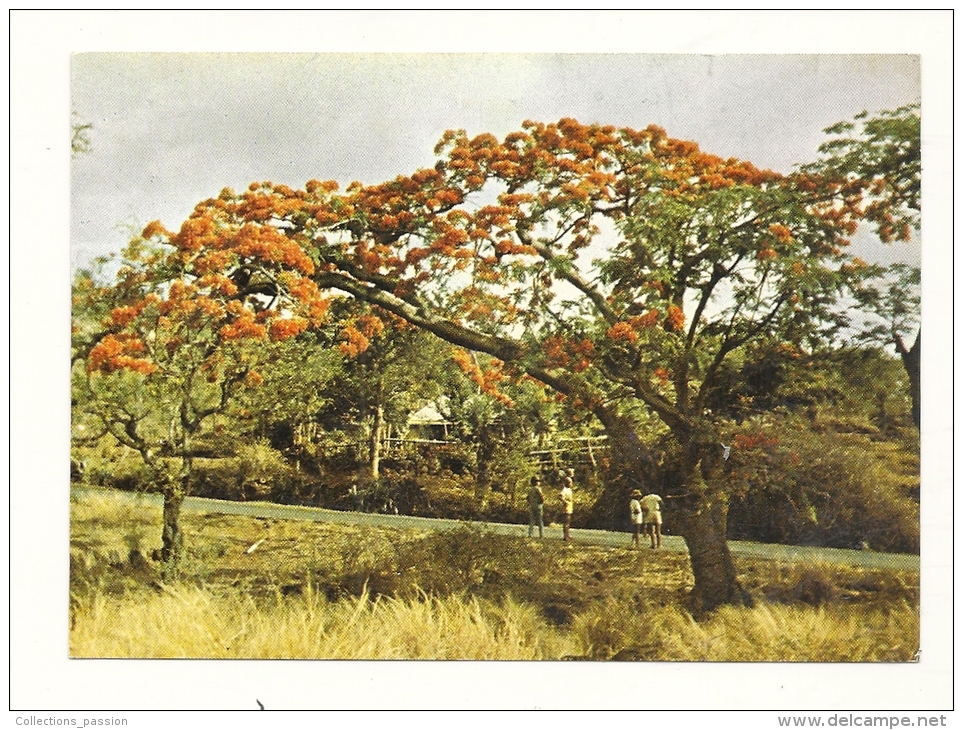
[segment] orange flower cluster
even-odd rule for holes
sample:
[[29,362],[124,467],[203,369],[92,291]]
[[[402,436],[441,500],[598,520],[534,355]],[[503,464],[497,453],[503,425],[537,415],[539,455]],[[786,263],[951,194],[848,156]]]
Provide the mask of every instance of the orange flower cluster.
[[195,300],[197,308],[203,315],[210,319],[219,319],[225,315],[225,306],[205,295],[199,294]]
[[764,247],[758,252],[756,256],[757,260],[762,261],[768,260],[777,257],[777,252],[773,249],[769,247]]
[[461,348],[457,348],[452,351],[452,358],[461,370],[473,380],[482,392],[495,398],[504,405],[510,407],[514,405],[512,400],[498,389],[498,384],[504,379],[505,375],[503,371],[504,363],[498,360],[493,360],[490,368],[483,371],[469,352]]
[[334,181],[320,181],[312,179],[305,184],[305,189],[308,193],[313,195],[317,193],[333,193],[339,189],[338,183]]
[[170,237],[170,242],[175,248],[184,253],[196,253],[208,248],[220,248],[218,233],[212,219],[208,216],[196,214],[183,223],[179,233]]
[[593,342],[587,339],[583,339],[579,342],[573,343],[571,348],[574,356],[578,359],[572,366],[572,370],[577,373],[586,371],[591,365],[595,351],[595,347]]
[[[633,343],[637,341],[640,333],[644,330],[655,326],[659,321],[661,315],[658,309],[653,308],[643,315],[639,315],[617,323],[608,329],[606,334],[608,338],[617,341],[621,340]],[[684,322],[684,314],[681,321],[677,319],[682,313],[678,308],[671,304],[666,322],[678,322],[680,327]],[[672,310],[679,310],[677,314]]]
[[791,242],[792,236],[790,229],[783,225],[774,223],[769,226],[769,231],[776,239],[780,243],[787,244]]
[[329,300],[325,298],[316,283],[311,279],[292,272],[284,272],[280,277],[290,296],[298,303],[298,311],[306,317],[310,325],[319,326],[325,321],[329,305]]
[[143,353],[145,349],[143,341],[137,338],[111,334],[104,337],[92,348],[87,361],[87,372],[96,372],[109,373],[124,369],[147,374],[153,372],[156,368],[155,364],[148,359],[134,356]]
[[584,338],[580,341],[571,340],[554,334],[543,341],[542,348],[547,366],[551,368],[570,368],[575,372],[582,372],[590,367],[595,353],[595,344],[590,340]]
[[469,241],[469,237],[466,231],[461,228],[454,227],[446,221],[438,220],[434,226],[439,235],[434,240],[428,249],[432,252],[439,253],[450,256],[455,255],[462,245]]
[[172,236],[171,232],[164,228],[160,221],[156,220],[149,223],[144,229],[141,234],[141,237],[145,239],[150,239],[159,236],[168,239]]
[[646,314],[637,316],[629,319],[628,323],[638,332],[656,325],[659,319],[659,310],[652,308]]
[[[252,183],[236,204],[227,206],[219,205],[217,201],[211,201],[212,207],[229,209],[233,213],[248,222],[266,222],[274,218],[283,218],[293,212],[309,207],[310,194],[307,190],[296,190],[284,185],[276,185],[268,181],[261,183]],[[320,183],[314,189],[313,194],[326,195],[328,184]]]
[[208,273],[197,280],[196,286],[202,289],[206,289],[212,292],[226,296],[233,296],[237,294],[238,290],[236,284],[226,275],[219,273]]
[[249,310],[242,309],[237,319],[233,322],[222,326],[218,331],[220,338],[224,341],[231,341],[245,339],[264,339],[267,335],[267,328],[262,324],[255,321],[254,316]]
[[344,342],[340,343],[339,348],[343,355],[350,357],[354,357],[366,351],[374,338],[384,330],[385,326],[384,321],[376,315],[369,314],[360,316],[346,324],[341,332]]
[[135,320],[143,310],[143,306],[139,305],[133,306],[123,306],[114,308],[111,313],[110,318],[110,323],[114,326],[122,328],[127,326]]
[[235,235],[233,250],[238,256],[251,260],[259,259],[266,262],[280,263],[308,275],[314,274],[314,263],[299,245],[272,226],[264,225],[245,224]]
[[379,317],[372,314],[359,316],[355,321],[355,325],[362,334],[370,340],[379,334],[384,331],[385,326],[383,320]]
[[275,318],[270,324],[268,332],[269,336],[272,341],[279,341],[295,337],[305,331],[308,326],[308,321],[302,318],[296,317],[290,318]]
[[626,341],[634,344],[638,339],[638,334],[632,326],[626,320],[615,324],[606,331],[606,336],[613,341]]
[[237,258],[235,252],[228,250],[205,250],[204,253],[194,258],[193,263],[194,273],[200,276],[205,276],[222,271],[233,265]]
[[198,292],[197,287],[183,280],[179,279],[173,282],[170,286],[167,295],[167,299],[163,301],[159,304],[159,309],[161,314],[167,316],[177,314],[182,316],[193,312],[196,308],[196,304],[194,300]]
[[251,370],[246,373],[243,381],[245,386],[252,388],[260,386],[264,381],[263,376],[255,370]]
[[342,337],[346,340],[339,344],[339,349],[344,356],[349,357],[355,357],[368,349],[370,342],[363,334],[352,326],[348,326],[342,331]]
[[681,308],[673,304],[674,305],[669,305],[666,318],[665,325],[666,330],[672,332],[679,332],[684,328],[685,322],[685,316]]
[[568,348],[569,342],[567,339],[557,336],[550,336],[542,343],[542,347],[546,360],[546,365],[551,368],[563,368],[567,366],[571,360]]

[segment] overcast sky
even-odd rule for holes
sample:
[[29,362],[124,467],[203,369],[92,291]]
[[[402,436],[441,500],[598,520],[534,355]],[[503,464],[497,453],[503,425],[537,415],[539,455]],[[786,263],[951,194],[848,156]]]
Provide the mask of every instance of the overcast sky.
[[86,53],[71,58],[71,106],[81,120],[91,123],[92,152],[74,159],[72,167],[72,264],[84,265],[94,256],[120,249],[128,237],[126,223],[139,227],[156,218],[175,230],[199,201],[217,194],[224,186],[242,189],[250,182],[268,180],[299,187],[311,178],[377,183],[434,163],[432,148],[447,128],[464,128],[472,135],[488,131],[502,137],[528,119],[549,122],[572,116],[580,121],[642,128],[655,122],[673,136],[693,140],[709,153],[743,158],[781,172],[815,157],[826,126],[864,111],[877,112],[920,100],[920,58],[913,55],[541,54],[136,54]]

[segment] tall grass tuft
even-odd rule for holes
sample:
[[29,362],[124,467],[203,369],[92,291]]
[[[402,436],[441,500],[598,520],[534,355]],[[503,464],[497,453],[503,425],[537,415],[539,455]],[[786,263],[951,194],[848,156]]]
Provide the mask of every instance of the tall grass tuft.
[[547,659],[579,651],[572,641],[546,626],[535,608],[507,601],[495,604],[464,596],[410,600],[364,596],[330,603],[315,592],[292,598],[280,597],[274,602],[258,602],[243,596],[218,595],[198,586],[173,585],[153,594],[143,593],[136,602],[130,595],[122,599],[98,593],[76,609],[69,648],[73,657],[220,658],[415,659]]
[[463,594],[441,598],[424,595],[419,600],[363,596],[332,602],[315,593],[258,602],[247,596],[219,594],[198,586],[172,585],[132,598],[94,594],[76,608],[69,642],[72,657],[393,659],[552,660],[567,658],[667,661],[827,662],[912,661],[919,642],[915,608],[905,602],[865,611],[849,611],[847,606],[818,607],[765,604],[752,609],[726,607],[706,621],[696,622],[680,608],[671,606],[638,612],[612,602],[597,604],[575,617],[570,631],[551,626],[535,606],[506,599],[495,603]]

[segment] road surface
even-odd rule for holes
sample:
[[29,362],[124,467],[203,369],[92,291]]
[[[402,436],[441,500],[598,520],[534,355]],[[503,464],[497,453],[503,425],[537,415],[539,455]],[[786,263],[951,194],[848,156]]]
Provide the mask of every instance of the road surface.
[[[183,502],[182,511],[236,515],[267,519],[303,520],[318,522],[425,530],[452,530],[468,524],[462,520],[354,512],[262,502],[240,502],[188,496]],[[920,559],[918,555],[882,553],[831,548],[796,546],[736,541],[729,541],[730,551],[735,555],[786,561],[841,564],[869,568],[897,569],[919,571]],[[628,547],[631,539],[630,533],[572,528],[570,532],[573,542],[613,547]],[[108,494],[161,507],[162,495],[136,493],[72,486],[71,495],[81,496],[84,492]],[[527,537],[527,525],[483,522],[469,523],[495,533],[519,537]],[[679,536],[663,535],[663,549],[676,552],[687,552],[684,540]],[[545,527],[545,539],[561,540],[562,530],[560,526]]]

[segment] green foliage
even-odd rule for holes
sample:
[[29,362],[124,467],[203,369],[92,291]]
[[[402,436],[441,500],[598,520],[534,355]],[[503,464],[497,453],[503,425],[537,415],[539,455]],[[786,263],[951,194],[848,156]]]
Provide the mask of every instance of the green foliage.
[[100,448],[96,449],[74,450],[83,455],[82,459],[86,466],[82,480],[88,484],[115,488],[127,491],[149,491],[153,490],[152,474],[137,454],[129,450],[115,447],[109,448]]
[[222,424],[222,430],[228,429],[234,438],[259,438],[270,437],[276,447],[290,447],[293,443],[295,430],[303,424],[313,422],[318,412],[329,404],[337,391],[336,381],[343,369],[341,357],[336,350],[323,347],[314,333],[307,333],[296,338],[270,343],[264,343],[258,370],[264,381],[256,388],[239,393],[228,414],[230,419]]
[[869,191],[869,200],[866,206],[866,218],[872,222],[883,241],[910,238],[910,229],[919,229],[921,174],[921,128],[920,105],[916,103],[870,115],[864,111],[851,122],[840,122],[823,131],[834,137],[820,146],[823,158],[806,169],[820,174],[835,175],[857,181]]
[[899,362],[876,347],[823,348],[813,352],[804,352],[787,343],[777,341],[758,343],[720,369],[718,387],[711,389],[708,405],[715,414],[738,422],[769,413],[809,413],[812,417],[824,410],[861,417],[878,428],[908,422],[910,403],[906,390],[906,375]]
[[250,443],[243,443],[237,447],[236,455],[212,459],[197,459],[194,464],[191,480],[191,493],[200,496],[241,501],[260,500],[291,504],[309,503],[316,504],[318,500],[318,481],[296,470],[285,457],[265,440],[257,440]]

